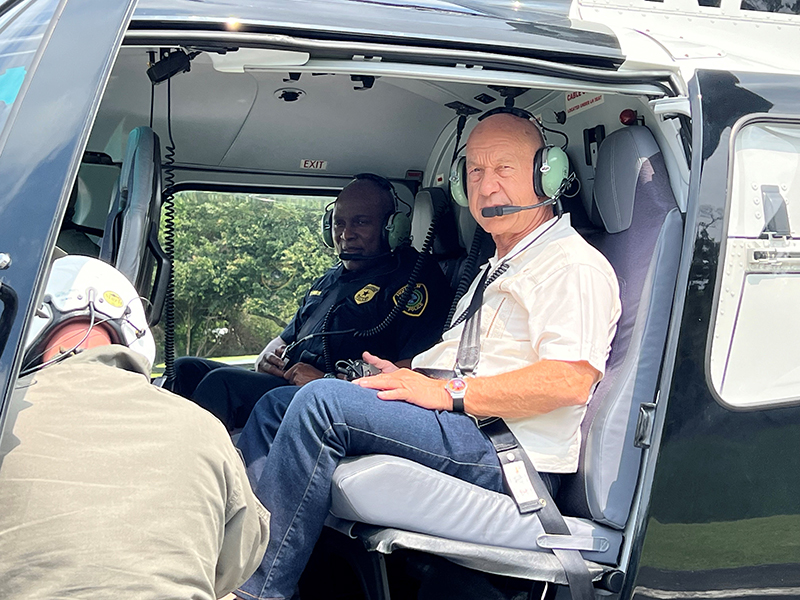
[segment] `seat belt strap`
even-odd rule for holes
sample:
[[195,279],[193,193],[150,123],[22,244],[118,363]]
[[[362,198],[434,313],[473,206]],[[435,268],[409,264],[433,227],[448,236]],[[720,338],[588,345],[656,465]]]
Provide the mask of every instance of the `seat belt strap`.
[[[478,426],[487,436],[493,444],[501,463],[507,487],[516,501],[521,514],[536,512],[545,533],[570,536],[571,532],[551,496],[544,482],[528,456],[504,421],[498,417],[480,421]],[[593,600],[595,596],[591,576],[580,552],[576,550],[551,549],[564,569],[573,600]],[[525,483],[511,482],[512,478],[525,479],[530,491],[518,498],[513,487],[520,484],[525,491]]]
[[341,298],[346,297],[346,293],[350,291],[350,286],[346,284],[336,286],[336,288],[328,291],[323,300],[319,302],[312,312],[296,333],[294,342],[300,340],[312,333],[313,329],[328,312]]
[[292,352],[309,337],[313,335],[312,331],[342,299],[346,298],[349,294],[353,294],[357,292],[359,288],[363,286],[363,282],[355,283],[350,282],[336,286],[334,290],[329,290],[321,302],[320,301],[303,323],[292,340],[288,345],[284,353],[284,358],[287,362],[293,364],[297,362],[301,362],[299,356],[297,360],[293,360]]
[[[545,533],[559,535],[572,535],[541,477],[525,451],[503,420],[495,417],[478,422],[478,426],[486,433],[496,450],[503,472],[505,482],[515,501],[521,514],[536,512]],[[482,302],[485,289],[508,268],[508,262],[503,262],[490,278],[488,266],[477,285],[467,311],[462,315],[466,320],[458,348],[455,369],[457,376],[473,374],[480,358],[480,327]],[[595,600],[594,589],[590,573],[580,552],[576,550],[551,549],[564,570],[573,600]]]
[[[547,504],[547,496],[542,494],[542,490],[547,493],[546,486],[536,470],[532,478],[529,466],[530,460],[526,453],[502,419],[494,417],[478,422],[478,426],[489,438],[497,453],[503,471],[503,475],[506,487],[517,504],[520,513],[525,514],[542,510]],[[548,533],[556,533],[563,534],[563,531],[550,531],[544,530]]]

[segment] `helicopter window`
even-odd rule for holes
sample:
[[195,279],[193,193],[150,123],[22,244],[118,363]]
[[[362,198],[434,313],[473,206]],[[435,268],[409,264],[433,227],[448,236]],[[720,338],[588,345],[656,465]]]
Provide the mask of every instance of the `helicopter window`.
[[713,261],[716,251],[712,229],[723,226],[723,214],[701,214],[701,239],[707,239],[709,260],[707,265],[697,265],[702,276],[694,278],[692,285],[705,286],[714,272],[718,273],[715,314],[709,361],[710,379],[722,403],[739,408],[755,408],[800,399],[800,365],[797,341],[800,337],[800,320],[796,308],[800,303],[800,122],[768,120],[762,117],[745,124],[735,133],[730,190],[730,209],[726,221],[727,233],[720,256],[725,260],[720,270]]
[[13,106],[22,91],[23,85],[32,70],[37,53],[53,14],[59,4],[58,0],[30,0],[26,2],[14,3],[0,5],[0,31],[3,35],[4,42],[0,50],[0,134],[9,117]]
[[800,2],[793,0],[742,0],[741,5],[742,10],[777,13],[782,13],[800,15]]
[[[279,335],[294,313],[310,284],[335,262],[335,257],[323,244],[319,235],[321,215],[333,196],[296,193],[243,193],[232,191],[184,191],[175,195],[174,261],[175,283],[175,347],[177,356],[227,357],[225,362],[250,365],[266,341]],[[153,329],[156,336],[162,339],[163,331],[159,326]],[[162,245],[165,233],[162,221]]]

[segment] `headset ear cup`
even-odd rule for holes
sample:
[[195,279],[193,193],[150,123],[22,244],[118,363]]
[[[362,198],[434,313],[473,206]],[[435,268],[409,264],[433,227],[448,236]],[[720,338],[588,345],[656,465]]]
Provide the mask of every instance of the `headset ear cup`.
[[533,186],[537,197],[545,197],[546,195],[543,189],[542,182],[542,165],[546,163],[547,146],[544,146],[539,148],[535,154],[533,164]]
[[326,247],[330,248],[334,247],[332,227],[333,228],[332,220],[333,210],[334,209],[328,208],[323,215],[321,221],[321,231],[320,231],[322,240]]
[[551,198],[557,195],[564,182],[569,176],[569,161],[565,152],[560,147],[552,146],[546,148],[546,155],[543,160],[540,170],[540,180],[541,188],[545,196]]
[[469,204],[466,183],[466,158],[463,156],[457,159],[451,167],[450,180],[450,189],[451,195],[455,203],[466,208]]
[[533,180],[535,193],[540,197],[553,198],[558,192],[569,175],[569,160],[564,150],[555,146],[546,146],[539,149],[534,158],[534,167]]
[[396,212],[388,216],[384,230],[384,241],[392,252],[399,247],[409,242],[410,238],[411,222],[407,215],[401,212]]

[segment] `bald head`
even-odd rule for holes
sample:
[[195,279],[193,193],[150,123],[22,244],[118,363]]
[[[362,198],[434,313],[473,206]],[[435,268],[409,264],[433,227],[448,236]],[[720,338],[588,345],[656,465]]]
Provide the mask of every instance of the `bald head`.
[[395,211],[394,198],[390,190],[387,189],[376,181],[369,179],[356,179],[345,187],[337,197],[336,203],[356,203],[357,205],[365,207],[369,205],[376,208],[384,216]]
[[544,145],[544,141],[538,127],[531,121],[506,113],[501,113],[489,117],[479,122],[472,131],[467,142],[467,151],[469,151],[470,145],[474,146],[483,142],[488,138],[492,138],[501,135],[506,136],[510,139],[515,140],[519,149],[528,150],[532,159],[538,149]]

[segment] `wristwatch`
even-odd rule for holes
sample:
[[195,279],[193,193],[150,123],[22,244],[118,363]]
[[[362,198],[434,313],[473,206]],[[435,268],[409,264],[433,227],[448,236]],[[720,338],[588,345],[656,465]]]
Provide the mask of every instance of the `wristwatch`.
[[445,385],[445,390],[448,392],[452,399],[453,405],[452,412],[464,413],[464,399],[468,385],[466,381],[458,376],[447,381]]

